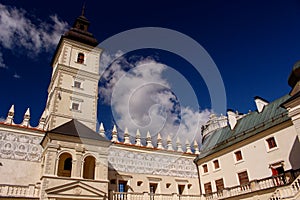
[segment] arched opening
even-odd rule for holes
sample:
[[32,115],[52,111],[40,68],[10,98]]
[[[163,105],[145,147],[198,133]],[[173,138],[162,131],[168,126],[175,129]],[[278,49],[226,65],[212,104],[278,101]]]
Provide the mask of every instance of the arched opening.
[[64,153],[60,155],[59,160],[57,175],[60,176],[67,177],[71,177],[72,163],[72,156],[68,153]]
[[88,179],[94,179],[95,169],[95,158],[92,156],[87,156],[84,160],[83,176],[83,178]]
[[84,54],[82,53],[78,53],[77,62],[81,64],[85,63],[84,62]]

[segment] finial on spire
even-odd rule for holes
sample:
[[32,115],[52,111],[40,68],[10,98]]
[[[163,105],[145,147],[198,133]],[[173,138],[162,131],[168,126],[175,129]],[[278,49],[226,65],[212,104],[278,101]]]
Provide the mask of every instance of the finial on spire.
[[146,141],[147,143],[147,147],[153,148],[152,142],[151,139],[151,135],[149,131],[148,130],[147,134],[146,138],[147,137]]
[[101,121],[99,129],[99,133],[102,137],[106,138],[105,133],[105,131],[103,123]]
[[137,146],[141,146],[142,145],[141,142],[140,135],[141,137],[139,129],[137,129],[136,134],[136,141],[135,145]]
[[84,16],[85,12],[85,6],[86,2],[84,2],[82,9],[81,17],[82,16]]
[[124,144],[131,144],[130,141],[128,128],[126,126],[124,133]]
[[117,129],[115,124],[113,127],[112,133],[112,137],[111,141],[114,142],[120,142],[118,140]]
[[5,123],[8,124],[14,124],[13,120],[14,116],[14,106],[13,104],[9,110]]

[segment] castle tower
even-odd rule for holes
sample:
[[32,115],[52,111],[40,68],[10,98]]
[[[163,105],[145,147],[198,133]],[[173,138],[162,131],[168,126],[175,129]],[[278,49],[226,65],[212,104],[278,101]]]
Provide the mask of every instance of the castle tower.
[[84,15],[84,10],[81,15],[76,19],[74,24],[61,38],[58,45],[51,63],[53,70],[50,84],[48,90],[48,96],[46,108],[45,110],[47,115],[46,124],[47,130],[51,130],[75,118],[93,130],[96,130],[97,108],[99,72],[99,61],[101,49],[97,47],[98,43],[92,34],[88,30],[90,23]]

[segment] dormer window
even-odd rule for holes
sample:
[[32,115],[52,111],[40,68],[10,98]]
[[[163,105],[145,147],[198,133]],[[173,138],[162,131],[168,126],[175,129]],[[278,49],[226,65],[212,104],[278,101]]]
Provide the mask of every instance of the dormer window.
[[84,62],[84,54],[82,53],[78,53],[77,62],[78,63],[83,64]]

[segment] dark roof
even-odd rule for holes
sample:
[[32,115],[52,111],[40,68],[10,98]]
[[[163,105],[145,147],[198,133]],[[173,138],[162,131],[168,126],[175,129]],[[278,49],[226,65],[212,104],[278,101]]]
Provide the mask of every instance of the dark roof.
[[300,97],[300,91],[298,92],[291,97],[281,104],[281,106],[285,107],[285,104],[289,103],[296,99]]
[[[93,35],[93,34],[88,31],[88,30],[90,23],[86,17],[82,15],[81,14],[75,21],[72,27],[62,35],[55,51],[55,53],[54,55],[56,55],[64,38],[65,38],[80,42],[84,44],[91,45],[89,46],[95,47],[98,45],[98,41],[97,40]],[[55,58],[55,56],[52,58],[51,65],[53,66]]]
[[300,79],[300,61],[297,61],[294,65],[290,75],[288,79],[288,84],[293,88],[297,83]]
[[229,126],[219,129],[210,134],[206,136],[203,142],[201,149],[200,154],[195,160],[196,163],[200,159],[217,152],[228,147],[244,140],[245,139],[257,134],[272,127],[288,120],[289,120],[288,113],[286,109],[281,107],[281,104],[291,97],[290,95],[286,95],[266,105],[261,113],[259,113],[256,111],[250,113],[238,120],[236,125],[232,131]]
[[98,133],[94,131],[75,119],[72,119],[72,120],[50,131],[47,131],[47,133],[53,133],[76,137],[90,139],[104,141],[108,141],[107,139],[103,137]]
[[75,20],[75,21],[71,29],[64,34],[63,37],[63,38],[67,38],[87,44],[92,46],[96,46],[98,45],[98,41],[97,40],[93,35],[92,33],[88,32],[88,30],[90,23],[86,17],[82,15]]

